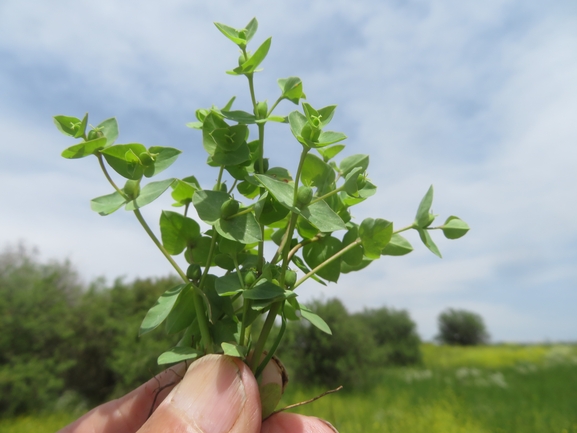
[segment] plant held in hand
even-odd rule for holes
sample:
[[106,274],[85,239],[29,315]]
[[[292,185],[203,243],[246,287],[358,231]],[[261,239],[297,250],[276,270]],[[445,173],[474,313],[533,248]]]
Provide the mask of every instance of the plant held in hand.
[[[359,271],[383,255],[400,256],[412,252],[412,245],[399,233],[412,229],[416,230],[424,244],[437,256],[441,256],[429,233],[439,228],[448,239],[458,239],[470,229],[461,219],[451,215],[442,226],[432,227],[436,215],[431,213],[433,190],[431,186],[420,203],[414,221],[406,227],[395,229],[392,222],[379,218],[368,218],[357,224],[351,219],[351,209],[376,193],[376,187],[367,177],[370,156],[358,154],[346,157],[337,163],[334,158],[344,149],[345,134],[327,129],[337,107],[333,105],[317,108],[306,102],[302,81],[298,77],[279,78],[280,95],[271,107],[255,95],[254,76],[269,51],[271,38],[267,39],[252,53],[246,48],[258,29],[254,18],[241,30],[217,23],[216,27],[241,50],[238,65],[227,73],[247,77],[252,107],[246,111],[233,109],[234,96],[224,107],[196,110],[197,121],[186,125],[201,132],[201,143],[208,155],[207,164],[218,172],[216,184],[211,188],[203,188],[194,176],[142,182],[159,174],[173,163],[181,153],[179,149],[155,146],[147,148],[139,143],[115,144],[118,134],[117,119],[108,119],[87,131],[88,117],[54,116],[55,124],[61,132],[82,141],[62,151],[62,156],[71,159],[95,156],[104,175],[113,189],[111,193],[91,200],[91,208],[101,215],[108,215],[123,207],[132,212],[157,247],[182,279],[182,283],[164,293],[146,315],[140,329],[141,336],[164,323],[168,333],[182,335],[178,345],[161,354],[157,363],[167,364],[196,359],[210,353],[220,353],[244,359],[258,379],[273,356],[282,338],[287,322],[304,319],[325,332],[331,332],[324,320],[298,302],[296,289],[310,278],[321,284],[337,282],[341,274]],[[265,128],[270,121],[288,124],[300,151],[300,158],[293,170],[283,167],[270,167],[265,154]],[[160,239],[156,236],[139,210],[170,190],[179,212],[164,210],[160,216]],[[274,410],[282,392],[281,385],[274,384],[263,385],[263,418]],[[287,116],[274,114],[276,107],[285,100],[302,107],[302,111],[292,111]],[[250,327],[260,315],[266,316],[259,335],[253,339]],[[183,254],[189,268],[182,269],[172,257]],[[281,324],[278,335],[268,338],[277,317]],[[120,186],[113,180],[110,169],[126,181]],[[188,215],[192,204],[201,222]]]

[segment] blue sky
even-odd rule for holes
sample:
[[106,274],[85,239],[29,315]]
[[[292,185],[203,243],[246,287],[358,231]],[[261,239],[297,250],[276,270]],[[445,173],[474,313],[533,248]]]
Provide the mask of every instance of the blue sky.
[[[393,1],[357,0],[202,2],[179,0],[124,2],[5,0],[0,5],[0,199],[0,248],[25,240],[46,258],[70,258],[86,281],[102,275],[108,278],[165,275],[171,271],[128,212],[103,218],[89,211],[89,199],[110,192],[93,159],[66,161],[58,154],[74,142],[59,134],[51,122],[53,114],[82,115],[89,111],[91,124],[116,116],[122,129],[119,141],[179,147],[185,153],[167,175],[181,177],[193,174],[211,186],[217,174],[202,167],[206,157],[197,132],[185,127],[197,108],[223,104],[234,94],[239,108],[247,101],[245,80],[223,73],[236,65],[237,50],[211,23],[217,20],[241,28],[255,15],[260,23],[255,44],[273,35],[272,49],[256,81],[258,99],[275,100],[278,94],[276,79],[293,75],[301,77],[311,105],[339,104],[331,128],[348,134],[346,154],[367,153],[371,155],[370,177],[379,188],[377,195],[357,208],[356,218],[383,217],[401,225],[412,222],[417,204],[431,183],[435,186],[434,210],[443,218],[456,213],[473,227],[463,240],[451,241],[436,237],[444,258],[440,261],[410,236],[417,249],[410,256],[385,259],[328,287],[302,286],[302,299],[338,296],[354,311],[385,305],[409,310],[425,339],[436,334],[436,316],[447,307],[471,309],[484,317],[494,341],[577,340],[577,79],[577,4],[573,1]],[[297,154],[289,132],[273,124],[269,133],[272,164],[283,165]],[[160,209],[170,207],[169,195],[143,210],[151,224],[157,221]],[[288,103],[278,109],[285,114],[295,107]]]

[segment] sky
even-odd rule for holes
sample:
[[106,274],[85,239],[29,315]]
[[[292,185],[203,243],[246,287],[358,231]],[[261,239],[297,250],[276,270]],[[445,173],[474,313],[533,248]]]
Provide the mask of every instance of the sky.
[[[432,255],[411,232],[407,236],[416,250],[406,257],[384,257],[362,272],[342,276],[338,283],[323,287],[310,283],[298,288],[301,301],[339,297],[351,311],[383,307],[408,310],[423,338],[430,341],[437,332],[437,316],[447,308],[467,309],[483,316],[493,342],[577,341],[577,51],[577,3],[573,1],[489,0],[480,3],[451,0],[417,0],[213,1],[173,0],[155,1],[3,0],[0,4],[0,249],[22,243],[38,249],[43,260],[70,260],[87,283],[102,275],[109,279],[168,275],[171,269],[128,211],[102,217],[90,211],[89,200],[111,192],[94,158],[70,161],[59,157],[62,150],[76,142],[56,131],[51,116],[62,114],[81,117],[88,111],[91,125],[116,116],[120,126],[119,142],[178,147],[184,154],[165,174],[174,177],[196,176],[209,189],[218,174],[206,168],[199,132],[186,127],[197,109],[223,105],[235,94],[237,110],[249,107],[245,79],[224,74],[236,65],[239,50],[213,27],[216,20],[241,29],[255,15],[260,23],[253,45],[273,36],[271,50],[255,80],[257,100],[278,98],[277,78],[299,76],[312,106],[339,105],[330,128],[348,135],[343,155],[370,154],[369,178],[379,187],[375,196],[353,209],[357,221],[369,217],[391,219],[397,227],[412,223],[419,201],[432,183],[435,189],[433,209],[441,222],[450,215],[459,215],[472,229],[463,239],[452,241],[433,233],[444,259]],[[284,125],[271,125],[266,137],[272,165],[296,164],[298,146]],[[162,209],[172,209],[169,193],[142,211],[154,228]],[[277,111],[285,115],[297,107],[285,101]]]

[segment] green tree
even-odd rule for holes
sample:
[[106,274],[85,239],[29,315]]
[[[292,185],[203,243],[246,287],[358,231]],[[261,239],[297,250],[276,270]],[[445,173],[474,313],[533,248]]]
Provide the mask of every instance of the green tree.
[[399,366],[418,364],[422,361],[422,355],[420,351],[420,345],[421,341],[416,331],[416,324],[410,317],[407,311],[383,307],[378,309],[366,309],[361,313],[355,315],[364,323],[373,336],[378,354],[378,364],[390,366],[394,365]]
[[439,335],[435,338],[442,343],[452,345],[475,345],[486,344],[489,339],[489,335],[486,330],[484,322],[480,315],[466,310],[448,309],[439,315],[438,319],[439,331]]

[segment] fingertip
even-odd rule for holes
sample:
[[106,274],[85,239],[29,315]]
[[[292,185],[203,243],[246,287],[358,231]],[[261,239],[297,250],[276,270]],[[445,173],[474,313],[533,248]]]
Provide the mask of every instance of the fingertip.
[[289,413],[278,413],[265,420],[262,425],[261,433],[338,433],[335,427],[326,421],[318,418]]

